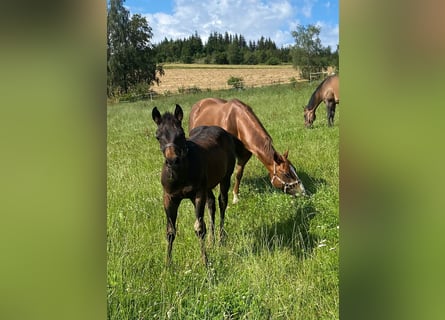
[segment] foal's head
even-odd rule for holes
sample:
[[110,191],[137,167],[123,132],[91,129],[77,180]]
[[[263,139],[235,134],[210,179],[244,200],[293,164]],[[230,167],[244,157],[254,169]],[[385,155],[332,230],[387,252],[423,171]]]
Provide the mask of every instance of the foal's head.
[[156,138],[159,141],[161,150],[166,160],[167,165],[172,166],[180,164],[182,159],[186,156],[187,150],[185,134],[181,124],[183,117],[183,110],[177,103],[174,114],[167,112],[161,115],[157,107],[154,107],[152,111],[152,118],[157,125]]
[[304,110],[304,114],[305,126],[307,127],[311,127],[316,118],[315,111],[315,109],[313,109],[311,110],[306,107]]

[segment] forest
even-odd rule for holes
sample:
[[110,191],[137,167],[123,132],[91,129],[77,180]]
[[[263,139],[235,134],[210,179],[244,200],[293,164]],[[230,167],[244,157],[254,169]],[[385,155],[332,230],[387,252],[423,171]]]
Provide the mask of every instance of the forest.
[[[274,41],[269,38],[262,36],[256,41],[251,40],[247,41],[243,35],[215,32],[211,33],[206,42],[196,33],[186,38],[173,40],[165,38],[158,44],[154,44],[154,49],[155,59],[157,63],[173,63],[177,62],[184,63],[228,64],[233,65],[245,64],[248,65],[255,65],[259,64],[274,65],[292,63],[294,58],[293,46],[278,48]],[[334,52],[330,46],[326,47],[318,46],[317,51],[318,60],[314,63],[322,66],[331,65],[338,66],[338,47]]]

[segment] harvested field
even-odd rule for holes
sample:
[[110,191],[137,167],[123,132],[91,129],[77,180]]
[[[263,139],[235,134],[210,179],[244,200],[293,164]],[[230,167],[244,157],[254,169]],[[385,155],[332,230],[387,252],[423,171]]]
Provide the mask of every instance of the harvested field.
[[194,88],[198,88],[202,90],[208,90],[228,89],[232,87],[226,83],[231,76],[242,78],[244,87],[258,87],[282,83],[290,83],[292,78],[299,80],[299,71],[295,69],[290,65],[282,66],[245,66],[211,65],[200,64],[182,65],[171,64],[173,65],[164,65],[165,75],[161,78],[161,82],[159,86],[155,85],[151,89],[159,94],[176,93],[181,89]]

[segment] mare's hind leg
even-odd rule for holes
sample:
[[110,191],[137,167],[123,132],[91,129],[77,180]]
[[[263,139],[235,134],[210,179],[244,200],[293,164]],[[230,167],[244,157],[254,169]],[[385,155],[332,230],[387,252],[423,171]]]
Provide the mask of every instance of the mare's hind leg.
[[209,211],[210,223],[210,240],[212,244],[214,243],[215,235],[214,236],[215,226],[215,210],[216,212],[215,198],[213,193],[212,190],[209,190],[207,194],[207,206]]
[[327,108],[327,112],[328,126],[333,126],[334,122],[334,118],[335,114],[336,104],[334,100],[328,100],[326,104]]
[[231,174],[228,174],[220,183],[220,193],[218,198],[220,211],[220,226],[219,230],[220,244],[223,244],[226,238],[226,233],[224,229],[225,210],[226,210],[228,203],[228,193],[230,186],[230,182]]
[[233,190],[233,204],[236,204],[239,200],[238,196],[239,192],[239,188],[240,182],[242,178],[245,166],[253,154],[252,153],[243,147],[240,141],[241,146],[237,145],[236,149],[237,157],[237,161],[235,178],[235,182]]

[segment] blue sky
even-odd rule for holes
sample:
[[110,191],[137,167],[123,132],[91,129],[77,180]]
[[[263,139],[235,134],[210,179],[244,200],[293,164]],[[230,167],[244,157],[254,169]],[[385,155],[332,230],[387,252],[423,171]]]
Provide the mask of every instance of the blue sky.
[[339,43],[339,17],[338,0],[126,0],[123,5],[133,14],[138,13],[146,17],[150,26],[153,30],[152,43],[158,43],[166,37],[170,39],[186,38],[197,32],[203,41],[207,41],[209,34],[215,31],[221,33],[228,32],[234,34],[242,34],[247,40],[257,40],[262,36],[272,39],[279,47],[294,44],[294,39],[291,34],[298,24],[303,25],[314,24],[321,27],[320,38],[324,46],[330,46],[334,51]]

